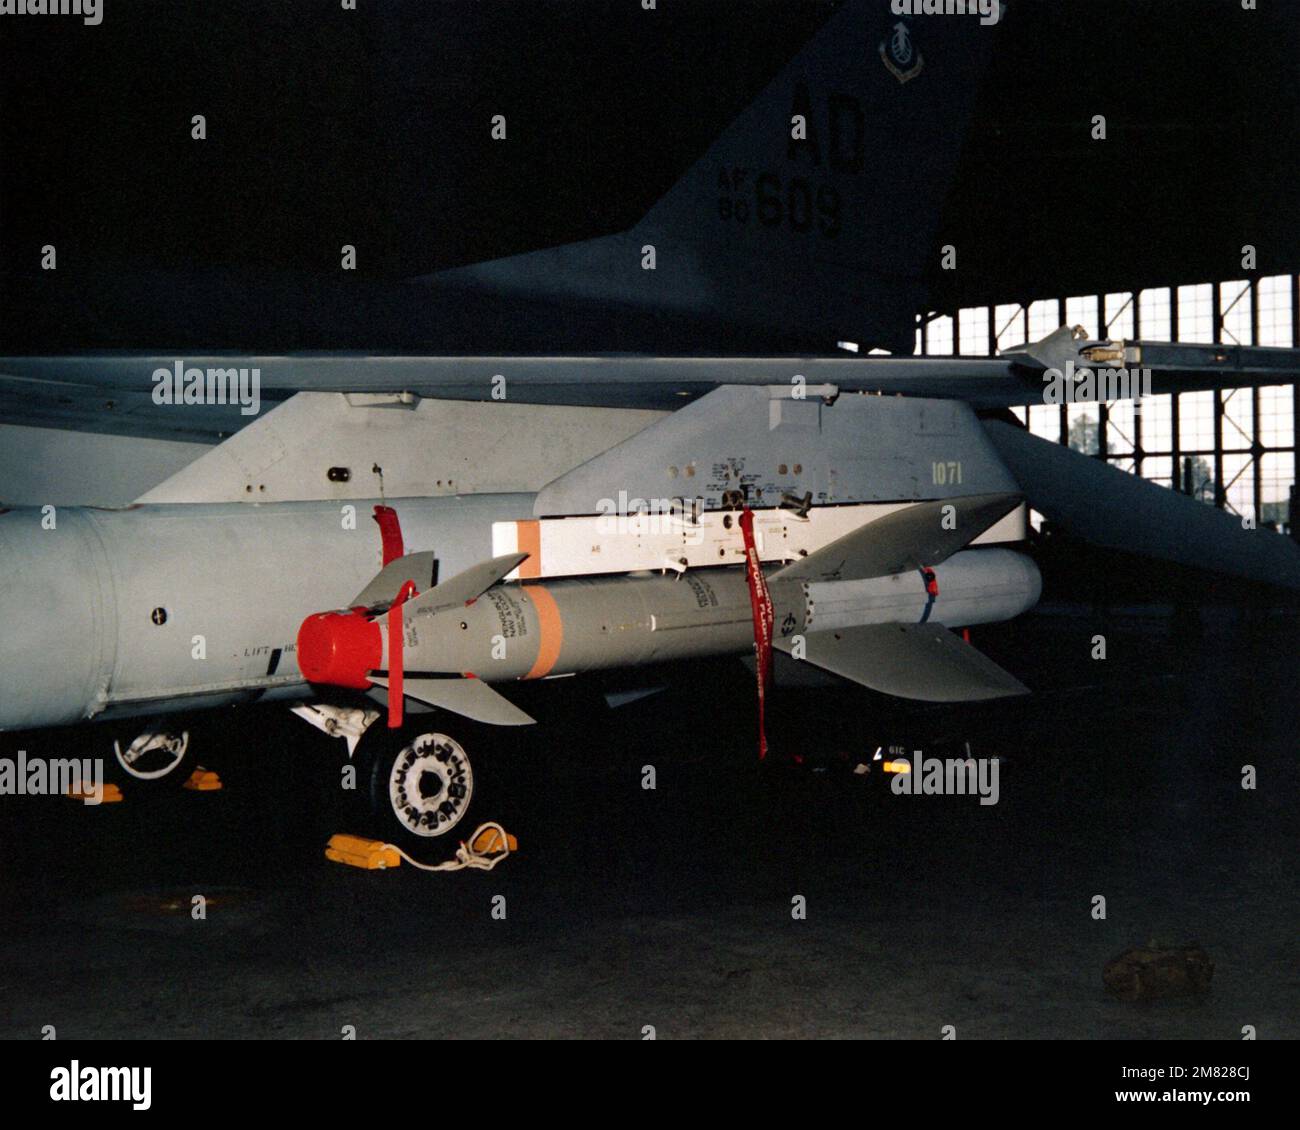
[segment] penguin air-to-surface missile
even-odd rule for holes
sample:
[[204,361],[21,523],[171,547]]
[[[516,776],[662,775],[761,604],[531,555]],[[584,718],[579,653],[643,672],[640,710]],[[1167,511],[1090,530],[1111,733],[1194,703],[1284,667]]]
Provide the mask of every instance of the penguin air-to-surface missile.
[[[489,685],[690,658],[746,653],[756,645],[750,580],[742,566],[720,566],[677,574],[576,577],[525,582],[505,580],[529,555],[516,552],[495,557],[421,592],[420,579],[429,577],[427,554],[394,559],[344,610],[316,613],[302,622],[297,643],[299,666],[309,682],[359,690],[387,688],[391,724],[399,723],[404,695],[485,723],[516,726],[533,720]],[[972,701],[1026,692],[1022,684],[948,630],[1010,619],[1034,606],[1041,590],[1038,570],[1030,559],[1009,549],[964,547],[1022,503],[1018,494],[990,494],[919,503],[863,526],[808,555],[776,568],[765,578],[772,609],[773,647],[880,691],[932,701]]]

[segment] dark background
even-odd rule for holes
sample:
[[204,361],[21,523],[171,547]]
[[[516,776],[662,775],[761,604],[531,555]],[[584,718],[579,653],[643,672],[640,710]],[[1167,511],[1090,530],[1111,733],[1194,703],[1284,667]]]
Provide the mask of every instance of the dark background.
[[[687,671],[686,684],[614,715],[579,710],[521,751],[514,785],[489,811],[519,834],[524,849],[491,875],[362,874],[322,863],[325,836],[355,829],[334,811],[337,746],[282,713],[213,712],[202,747],[227,789],[89,810],[58,797],[10,800],[0,830],[0,1037],[31,1039],[51,1023],[62,1038],[335,1037],[346,1023],[371,1036],[632,1036],[648,1022],[669,1036],[910,1036],[932,1039],[950,1022],[963,1038],[1237,1038],[1248,1023],[1264,1038],[1296,1036],[1295,624],[1235,612],[1211,613],[1199,642],[1141,616],[1044,604],[1025,622],[976,630],[976,645],[1034,686],[1033,698],[958,713],[909,709],[843,687],[832,697],[773,696],[771,764],[756,767],[754,685],[740,667]],[[636,221],[832,10],[827,4],[581,3],[336,4],[141,3],[107,0],[104,24],[87,29],[71,19],[0,19],[0,346],[88,348],[115,330],[93,295],[152,297],[176,289],[200,326],[213,290],[329,277],[331,286],[379,287],[407,275],[618,230]],[[1001,29],[939,239],[962,247],[963,270],[932,280],[941,305],[1235,277],[1242,242],[1257,244],[1261,272],[1295,270],[1296,6],[1243,13],[1237,0],[1021,2]],[[851,764],[884,740],[919,746],[970,738],[979,754],[1008,758],[997,807],[961,798],[902,798],[852,775]],[[1120,950],[1151,941],[1202,943],[1217,965],[1211,996],[1130,1007],[1103,993],[1100,969]],[[101,726],[0,742],[64,756],[105,754]],[[93,300],[53,303],[37,261],[45,242],[59,245],[59,285]],[[360,278],[338,282],[337,246],[362,246]],[[498,111],[510,120],[509,147],[491,144],[485,122]],[[212,918],[197,926],[184,909],[196,891],[212,899]],[[1089,117],[1108,114],[1110,141],[1089,140]],[[1088,657],[1094,631],[1111,641],[1106,665]],[[273,312],[250,306],[246,345]],[[191,114],[207,114],[208,141],[190,141]],[[508,922],[489,918],[494,893],[510,898]],[[660,767],[659,789],[640,789],[642,765]],[[808,921],[790,919],[791,895],[809,898]],[[1240,788],[1242,765],[1259,767],[1260,789]],[[1088,912],[1100,892],[1112,908],[1103,923]]]
[[[88,347],[113,337],[96,315],[94,294],[129,288],[146,308],[161,291],[188,287],[197,320],[210,289],[328,275],[330,286],[377,286],[402,277],[620,230],[634,223],[835,8],[832,3],[661,3],[648,13],[635,1],[361,4],[355,13],[330,0],[266,3],[105,0],[103,24],[84,28],[76,17],[6,17],[0,31],[0,263],[0,344],[32,350]],[[1260,272],[1294,270],[1300,259],[1295,223],[1300,7],[1263,0],[1258,11],[1243,11],[1238,0],[1021,0],[1003,19],[993,63],[973,98],[976,112],[938,240],[961,247],[963,269],[930,279],[936,308],[1239,276],[1242,243],[1258,247]],[[53,318],[40,283],[39,246],[58,245],[60,286],[81,285]],[[339,282],[338,247],[347,241],[361,248],[358,277]],[[491,114],[507,115],[509,143],[489,140]],[[1090,140],[1092,114],[1107,115],[1109,141]],[[190,140],[192,114],[206,114],[208,140]],[[282,340],[283,347],[311,348],[312,340]]]

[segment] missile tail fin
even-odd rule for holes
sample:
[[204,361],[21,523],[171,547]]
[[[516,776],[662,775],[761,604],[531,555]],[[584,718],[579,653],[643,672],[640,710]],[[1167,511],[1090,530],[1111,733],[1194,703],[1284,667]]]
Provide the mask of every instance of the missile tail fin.
[[349,603],[348,608],[370,608],[374,606],[391,604],[398,596],[402,588],[408,580],[413,581],[420,592],[433,587],[436,575],[436,554],[430,550],[406,555],[390,561]]
[[830,581],[864,579],[885,576],[938,564],[988,530],[1024,501],[1018,493],[996,493],[922,502],[868,523],[809,555],[782,568],[771,579],[806,581]]
[[[899,697],[934,702],[958,702],[977,701],[1030,693],[1019,680],[938,623],[872,625],[810,634],[806,639],[805,661],[877,691]],[[775,646],[788,653],[790,640],[777,640]]]
[[[535,724],[535,719],[517,707],[490,686],[477,678],[406,678],[403,685],[404,695],[481,723],[502,726],[514,726]],[[387,677],[374,677],[373,682],[384,687],[388,685]]]
[[500,556],[477,564],[408,601],[406,606],[407,614],[419,612],[437,612],[465,605],[480,596],[514,569],[527,557],[528,553],[514,553]]

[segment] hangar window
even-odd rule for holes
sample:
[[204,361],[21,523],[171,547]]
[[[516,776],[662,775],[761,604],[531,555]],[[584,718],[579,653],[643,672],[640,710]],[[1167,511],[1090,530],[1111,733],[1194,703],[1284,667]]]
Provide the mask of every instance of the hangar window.
[[968,356],[987,356],[990,352],[988,320],[989,312],[987,307],[962,309],[958,314],[959,336],[959,353]]
[[1000,351],[1012,348],[1029,342],[1027,319],[1027,311],[1020,303],[996,305],[994,315],[996,330],[996,349]]
[[1171,301],[1169,288],[1155,288],[1141,291],[1139,297],[1139,320],[1136,336],[1148,340],[1172,341],[1171,330]]
[[1291,306],[1291,276],[1274,276],[1261,279],[1258,284],[1259,345],[1289,347],[1293,342],[1293,324]]
[[1029,407],[1029,425],[1031,433],[1058,443],[1060,439],[1060,412],[1058,408],[1050,406],[1036,406]]
[[[1116,467],[1284,531],[1289,530],[1289,496],[1295,481],[1297,436],[1300,414],[1294,384],[1186,392],[1147,397],[1139,404],[1119,399],[1106,404],[1028,405],[1013,410],[1031,433],[1107,461]],[[955,317],[931,315],[918,336],[918,350],[938,355],[987,355],[1041,339],[1063,325],[1082,325],[1090,336],[1153,342],[1182,341],[1236,345],[1300,346],[1300,326],[1297,319],[1298,283],[1294,274],[1104,293],[961,309]]]
[[1070,448],[1083,454],[1094,455],[1099,453],[1099,405],[1095,403],[1076,403],[1070,407],[1068,441]]
[[1028,309],[1029,337],[1033,342],[1039,340],[1055,330],[1062,324],[1060,314],[1060,302],[1055,299],[1034,301]]
[[1211,504],[1215,502],[1215,474],[1213,466],[1204,456],[1184,454],[1178,469],[1178,479],[1179,489],[1194,499]]
[[1142,445],[1145,452],[1152,453],[1170,453],[1172,449],[1172,397],[1166,395],[1147,398],[1142,404],[1140,425],[1142,433]]
[[1213,287],[1209,284],[1188,285],[1177,288],[1178,310],[1178,340],[1188,342],[1201,342],[1206,343],[1214,341],[1213,312]]
[[1253,395],[1252,389],[1240,389],[1224,390],[1221,394],[1223,421],[1221,429],[1221,446],[1223,450],[1247,450],[1252,446],[1254,430]]
[[1224,343],[1245,345],[1253,344],[1252,317],[1253,300],[1249,281],[1238,280],[1219,284],[1219,308],[1221,312],[1221,339]]
[[1114,339],[1130,339],[1137,336],[1134,330],[1134,296],[1129,292],[1107,294],[1104,299],[1105,324],[1102,330],[1103,336]]
[[1170,455],[1148,455],[1142,459],[1142,473],[1143,477],[1167,487],[1174,486],[1171,470],[1172,461]]
[[1241,516],[1256,517],[1254,501],[1255,487],[1255,471],[1253,459],[1247,454],[1222,455],[1225,503],[1225,508],[1231,512]]
[[1259,405],[1259,441],[1266,448],[1293,447],[1295,442],[1293,392],[1293,385],[1265,386],[1258,391]]
[[927,353],[935,355],[951,355],[953,351],[953,319],[949,316],[944,315],[934,317],[928,322],[926,335]]
[[1214,449],[1214,393],[1209,390],[1179,394],[1180,420],[1179,445],[1182,451],[1212,453]]
[[1088,338],[1097,338],[1099,334],[1098,305],[1096,296],[1083,296],[1066,299],[1066,322],[1070,327],[1081,326],[1086,330]]
[[[1105,452],[1108,457],[1132,454],[1136,446],[1137,424],[1133,400],[1110,401],[1106,406]],[[1128,466],[1127,470],[1135,470],[1136,466]]]
[[1259,480],[1261,495],[1261,505],[1257,520],[1260,525],[1268,525],[1272,528],[1283,529],[1288,521],[1289,492],[1295,480],[1295,453],[1281,453],[1266,453],[1261,457]]

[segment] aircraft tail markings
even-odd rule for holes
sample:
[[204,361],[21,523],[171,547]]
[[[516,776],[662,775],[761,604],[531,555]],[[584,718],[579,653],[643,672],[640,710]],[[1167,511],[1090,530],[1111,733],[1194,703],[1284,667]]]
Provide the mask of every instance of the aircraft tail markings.
[[833,14],[804,47],[635,226],[625,232],[441,272],[438,277],[457,286],[573,298],[716,325],[720,319],[751,342],[785,342],[827,351],[842,339],[904,355],[914,351],[915,315],[926,299],[927,276],[935,261],[938,224],[996,32],[975,19],[900,19],[883,0],[851,0]]
[[681,241],[710,263],[735,263],[735,278],[751,280],[741,291],[782,296],[780,312],[764,302],[764,315],[794,318],[800,324],[897,353],[913,352],[913,313],[921,302],[940,212],[952,180],[978,85],[991,54],[996,31],[975,21],[899,18],[886,3],[848,2],[836,13],[633,229],[639,243],[664,247],[668,268]]

